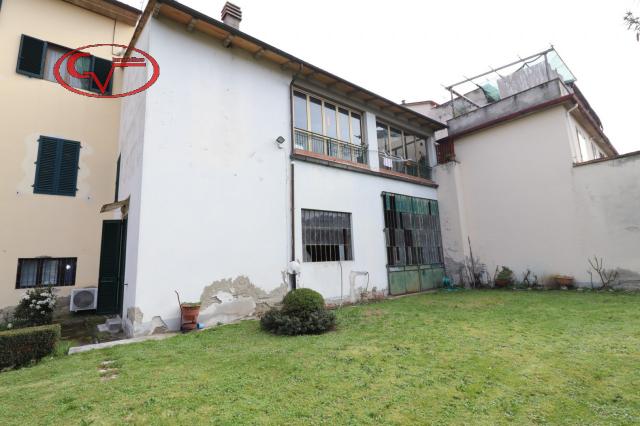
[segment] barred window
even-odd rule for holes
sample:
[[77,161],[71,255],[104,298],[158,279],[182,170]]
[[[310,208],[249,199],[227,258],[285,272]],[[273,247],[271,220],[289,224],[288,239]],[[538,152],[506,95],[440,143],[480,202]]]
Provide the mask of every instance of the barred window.
[[22,258],[18,259],[18,266],[16,282],[16,288],[29,288],[39,286],[71,286],[75,285],[76,270],[77,258],[54,258],[44,257],[42,258]]
[[351,214],[339,212],[302,209],[302,222],[303,258],[304,262],[321,262],[353,260],[351,226]]

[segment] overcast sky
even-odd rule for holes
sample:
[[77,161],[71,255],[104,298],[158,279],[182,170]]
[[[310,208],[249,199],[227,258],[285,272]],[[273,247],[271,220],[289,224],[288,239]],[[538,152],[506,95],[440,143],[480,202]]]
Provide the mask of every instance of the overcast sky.
[[[542,50],[553,44],[577,78],[578,85],[602,120],[605,131],[620,153],[640,150],[640,112],[637,105],[640,98],[640,44],[623,24],[622,18],[627,9],[640,13],[640,0],[537,0],[533,1],[465,0],[452,1],[370,0],[324,0],[315,2],[300,0],[234,0],[243,10],[241,30],[300,58],[392,100],[409,102],[430,99],[440,102],[447,101],[448,93],[440,86],[455,83],[465,76],[471,76]],[[189,6],[219,20],[225,0],[181,0]],[[139,8],[147,0],[124,0]]]

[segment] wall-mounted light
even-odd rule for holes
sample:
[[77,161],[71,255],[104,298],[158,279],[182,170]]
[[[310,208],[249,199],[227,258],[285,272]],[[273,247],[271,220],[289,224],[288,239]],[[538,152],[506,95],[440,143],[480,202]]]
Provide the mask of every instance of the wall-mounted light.
[[278,136],[278,137],[275,141],[280,149],[284,148],[283,147],[284,141],[285,143],[285,138],[281,136]]

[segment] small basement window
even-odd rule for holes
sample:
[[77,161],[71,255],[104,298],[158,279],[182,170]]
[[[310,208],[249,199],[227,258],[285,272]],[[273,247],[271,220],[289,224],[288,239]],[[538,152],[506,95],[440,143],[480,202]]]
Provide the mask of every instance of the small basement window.
[[352,245],[351,222],[351,213],[302,209],[302,222],[303,260],[306,262],[353,261]]
[[75,285],[77,258],[55,258],[43,257],[41,258],[22,258],[18,259],[18,265],[16,283],[16,289],[26,288],[30,288],[38,286],[71,286]]

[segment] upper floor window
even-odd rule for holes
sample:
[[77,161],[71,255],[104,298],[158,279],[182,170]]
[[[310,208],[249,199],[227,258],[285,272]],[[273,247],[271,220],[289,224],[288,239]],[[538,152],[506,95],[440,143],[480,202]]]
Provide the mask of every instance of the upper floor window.
[[[54,67],[57,61],[64,55],[72,50],[22,34],[16,71],[27,76],[44,79],[55,82]],[[101,81],[105,81],[111,69],[111,61],[96,57],[91,55],[90,57],[82,57],[77,60],[75,66],[78,73],[94,72]],[[67,69],[67,59],[65,59],[59,69],[61,78],[69,85],[76,88],[101,93],[92,78],[77,78],[70,75]],[[105,94],[111,94],[111,80]]]
[[604,154],[600,150],[595,142],[592,140],[587,139],[587,138],[580,129],[576,129],[578,144],[579,154],[577,160],[579,162],[584,162],[604,157]]
[[293,118],[295,138],[295,148],[347,161],[362,163],[366,163],[366,150],[363,143],[362,120],[362,114],[335,102],[323,99],[319,97],[297,90],[293,91]]
[[29,288],[39,286],[71,286],[75,285],[77,258],[54,258],[45,257],[41,258],[24,258],[18,259],[18,265],[16,283],[16,288]]
[[36,165],[36,172],[34,186],[34,193],[57,195],[75,196],[77,189],[77,176],[79,159],[80,143],[78,142],[42,136],[39,139],[38,155]]
[[380,168],[427,179],[431,179],[431,171],[429,164],[427,138],[388,124],[377,120],[376,125],[379,154]]

